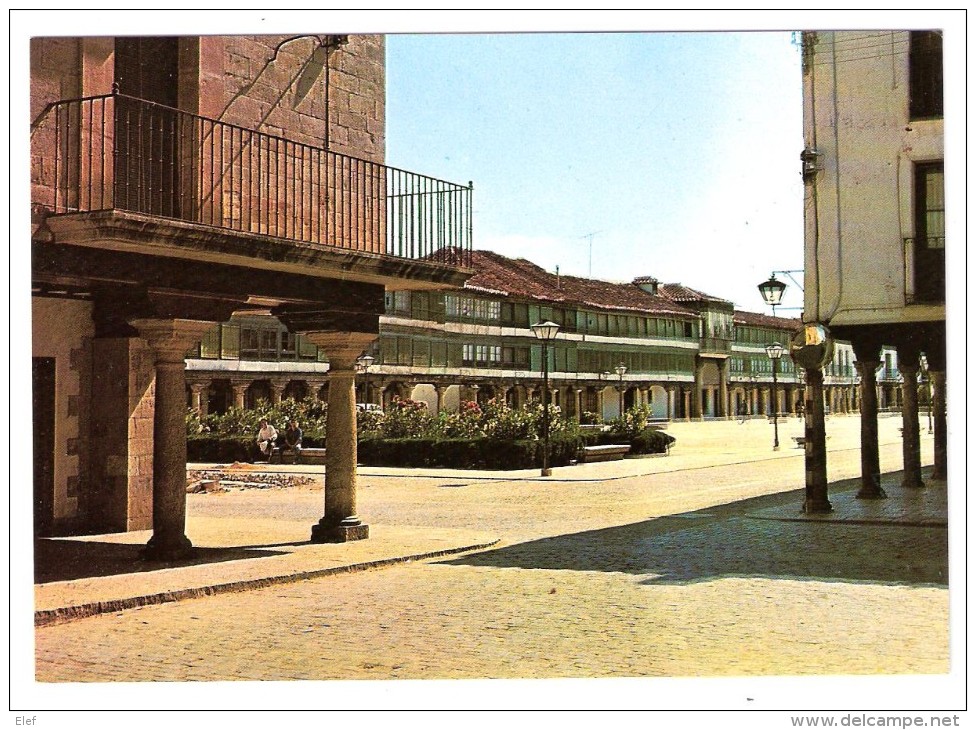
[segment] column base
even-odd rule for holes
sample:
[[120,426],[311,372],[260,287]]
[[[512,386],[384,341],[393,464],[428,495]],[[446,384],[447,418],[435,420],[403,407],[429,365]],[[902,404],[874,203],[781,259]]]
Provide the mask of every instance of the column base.
[[878,485],[863,485],[856,495],[856,499],[884,499],[888,496],[884,490]]
[[355,524],[326,525],[321,522],[312,526],[311,543],[340,543],[368,539],[369,535],[369,526],[356,520]]
[[803,510],[804,514],[822,514],[832,512],[832,506],[828,499],[812,498],[805,499],[803,506]]
[[192,556],[193,548],[191,541],[184,535],[161,539],[154,534],[140,553],[142,559],[150,561],[173,561],[184,560]]
[[918,490],[916,489],[922,489],[926,487],[926,485],[921,479],[915,478],[905,478],[901,484],[902,488]]

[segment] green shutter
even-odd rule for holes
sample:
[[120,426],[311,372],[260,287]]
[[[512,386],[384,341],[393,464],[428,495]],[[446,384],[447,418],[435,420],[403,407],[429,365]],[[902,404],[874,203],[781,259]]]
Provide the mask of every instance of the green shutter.
[[238,359],[240,351],[240,327],[236,325],[222,325],[221,332],[220,354],[221,358],[230,359]]

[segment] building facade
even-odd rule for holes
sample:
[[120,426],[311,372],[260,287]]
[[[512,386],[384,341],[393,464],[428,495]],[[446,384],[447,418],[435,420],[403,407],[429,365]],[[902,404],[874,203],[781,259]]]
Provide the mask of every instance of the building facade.
[[[461,402],[501,398],[514,407],[542,398],[542,348],[530,325],[547,319],[561,325],[556,341],[548,349],[551,399],[567,416],[590,420],[610,420],[634,405],[646,405],[658,420],[760,417],[773,413],[795,414],[802,408],[803,374],[786,355],[778,363],[776,385],[766,346],[776,341],[786,346],[802,324],[800,320],[736,310],[732,303],[679,284],[661,284],[647,276],[625,284],[553,274],[530,262],[485,251],[473,251],[470,264],[473,274],[462,287],[447,291],[387,291],[379,337],[367,352],[373,359],[357,378],[358,401],[387,406],[396,397],[424,401],[432,411],[456,411]],[[292,335],[274,317],[238,317],[211,330],[187,359],[188,404],[204,414],[232,406],[252,408],[289,397],[328,397],[327,364],[323,353]],[[848,413],[858,409],[858,377],[850,343],[838,342],[837,355],[825,371],[827,412]],[[878,375],[878,397],[886,409],[897,406],[898,379],[896,353],[885,347],[885,370]]]
[[[903,410],[905,485],[922,487],[919,453],[918,384],[931,382],[935,440],[934,479],[946,478],[945,384],[946,380],[945,334],[946,313],[943,76],[942,31],[914,31],[807,32],[803,34],[803,83],[805,148],[801,156],[806,193],[804,322],[851,343],[860,377],[862,429],[862,497],[884,497],[879,483],[875,385],[877,369],[889,374],[897,367],[901,388],[894,398]],[[829,511],[825,490],[825,455],[817,455],[807,474],[819,474],[811,511]],[[896,346],[896,363],[886,360],[883,342]],[[822,438],[823,423],[816,419],[807,427]]]
[[[244,323],[272,316],[287,333],[275,342],[310,367],[330,381],[329,476],[323,520],[313,528],[313,540],[355,539],[369,534],[355,513],[355,361],[378,336],[386,291],[454,289],[468,276],[463,268],[471,240],[470,188],[385,166],[385,63],[383,37],[305,34],[297,36],[254,36],[34,38],[31,44],[31,168],[35,530],[38,535],[153,529],[146,555],[163,558],[183,555],[191,546],[185,534],[185,353],[194,349],[209,353],[208,334],[220,323]],[[269,341],[236,324],[238,357],[266,353]],[[316,363],[328,357],[328,376]]]

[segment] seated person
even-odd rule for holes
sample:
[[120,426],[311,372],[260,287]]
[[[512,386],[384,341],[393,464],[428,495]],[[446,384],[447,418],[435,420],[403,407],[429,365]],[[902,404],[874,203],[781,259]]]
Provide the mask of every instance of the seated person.
[[282,463],[284,460],[284,455],[285,451],[289,450],[293,452],[293,463],[297,463],[301,454],[303,433],[296,420],[291,420],[284,433],[284,444],[282,448]]
[[274,426],[270,424],[266,419],[261,419],[256,441],[260,454],[270,463],[278,433]]

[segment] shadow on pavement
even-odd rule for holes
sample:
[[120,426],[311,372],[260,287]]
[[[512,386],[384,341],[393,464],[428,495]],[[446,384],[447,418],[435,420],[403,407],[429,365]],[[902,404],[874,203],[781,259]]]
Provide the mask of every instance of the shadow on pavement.
[[441,564],[551,570],[622,572],[645,576],[644,584],[686,584],[738,576],[760,576],[779,579],[946,586],[948,582],[948,534],[945,526],[922,526],[904,523],[860,524],[848,521],[817,521],[758,519],[756,512],[791,504],[802,505],[802,492],[792,492],[621,526],[564,535],[522,543],[446,561]]
[[126,544],[80,540],[42,538],[34,541],[34,583],[39,584],[88,578],[145,572],[188,566],[279,555],[283,553],[267,549],[227,548],[193,548],[189,558],[178,561],[146,561],[140,556],[145,544]]

